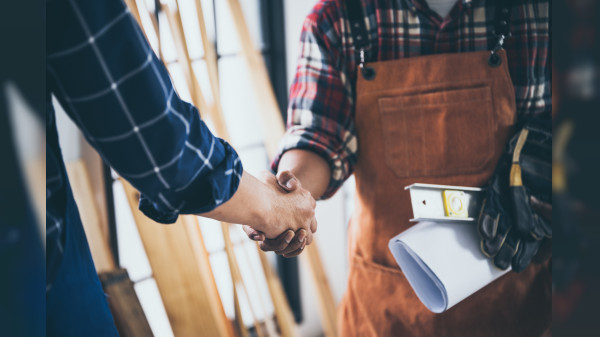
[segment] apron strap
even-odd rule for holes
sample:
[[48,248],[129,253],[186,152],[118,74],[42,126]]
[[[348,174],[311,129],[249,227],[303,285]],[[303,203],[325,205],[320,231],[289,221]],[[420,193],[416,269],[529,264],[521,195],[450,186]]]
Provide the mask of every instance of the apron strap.
[[496,10],[494,16],[494,25],[492,33],[496,36],[497,40],[496,45],[492,48],[490,56],[488,60],[489,66],[496,67],[501,64],[501,59],[497,53],[503,46],[505,38],[512,35],[510,31],[511,13],[512,6],[516,4],[518,0],[497,0]]
[[365,23],[361,2],[360,0],[346,0],[346,7],[348,12],[348,16],[350,24],[350,30],[352,35],[355,48],[356,58],[359,62],[359,67],[365,79],[370,80],[375,77],[375,73],[374,69],[365,66],[367,56],[365,56],[366,52],[370,48],[369,39]]

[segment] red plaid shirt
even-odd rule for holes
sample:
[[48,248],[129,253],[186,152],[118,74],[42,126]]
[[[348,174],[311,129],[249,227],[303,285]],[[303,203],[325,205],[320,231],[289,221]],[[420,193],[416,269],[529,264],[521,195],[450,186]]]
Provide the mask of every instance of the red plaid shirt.
[[[291,88],[288,113],[288,129],[281,145],[280,152],[271,166],[276,170],[282,153],[291,149],[308,149],[320,155],[330,163],[332,177],[324,198],[331,196],[352,173],[357,157],[357,141],[354,120],[354,108],[356,72],[357,61],[344,0],[322,0],[313,9],[304,22],[300,40],[300,52],[296,76]],[[425,0],[361,0],[367,29],[370,37],[370,61],[380,61],[431,54],[491,50],[498,40],[491,30],[494,25],[495,1],[485,0],[459,0],[445,19],[428,7]],[[504,45],[508,56],[510,73],[515,89],[518,115],[545,114],[551,112],[551,75],[549,55],[550,37],[550,1],[524,0],[512,9],[510,28],[511,36],[506,38]]]

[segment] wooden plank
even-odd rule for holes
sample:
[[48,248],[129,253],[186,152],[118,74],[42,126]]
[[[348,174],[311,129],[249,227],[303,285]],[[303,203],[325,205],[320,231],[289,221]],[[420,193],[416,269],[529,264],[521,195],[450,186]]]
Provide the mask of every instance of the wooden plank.
[[99,274],[103,289],[107,296],[107,300],[115,322],[118,332],[121,337],[151,337],[153,334],[135,291],[133,284],[129,278],[127,271],[124,269],[115,269],[117,270],[103,272]]
[[243,283],[235,255],[230,237],[228,224],[224,223],[221,223],[222,230],[226,253],[228,260],[231,277],[232,281],[234,298],[234,307],[238,329],[238,331],[241,337],[250,337],[244,323],[241,310],[239,298],[240,298],[240,292],[245,291],[242,288]]
[[319,309],[322,319],[323,328],[325,336],[330,337],[338,336],[335,300],[331,291],[331,290],[327,276],[323,267],[316,241],[314,241],[311,245],[307,247],[305,251],[302,255],[305,262],[307,262],[310,267],[312,278],[318,293],[318,299]]
[[140,27],[142,27],[142,31],[143,30],[143,26],[141,20],[139,9],[137,5],[136,0],[125,0],[125,3],[127,6]]
[[209,41],[206,28],[206,24],[202,7],[201,0],[195,0],[196,13],[200,30],[202,43],[204,52],[204,57],[206,64],[213,100],[210,113],[211,113],[211,120],[213,123],[218,135],[225,139],[229,139],[223,113],[221,102],[219,82],[218,69],[217,54],[213,44]]
[[173,331],[176,337],[196,336],[235,336],[218,297],[218,290],[212,277],[212,272],[204,246],[201,240],[201,234],[193,220],[188,220],[187,216],[180,216],[176,223],[168,226],[156,223],[141,213],[138,209],[139,194],[126,180],[120,179],[122,183],[147,255]]
[[82,160],[77,160],[66,165],[67,170],[74,197],[77,204],[92,256],[97,272],[107,271],[115,269],[115,263],[107,241],[102,229],[106,227],[103,223],[95,202],[91,183],[88,171],[85,164]]
[[263,133],[265,137],[265,146],[270,159],[274,156],[278,149],[279,143],[284,133],[284,123],[277,103],[263,58],[259,50],[253,45],[249,30],[239,2],[238,0],[227,0],[233,19],[238,38],[242,47],[242,53],[251,78],[253,82],[250,86],[254,92],[258,102],[262,104],[259,110],[263,128]]
[[[267,311],[265,304],[265,300],[268,300],[262,296],[258,296],[258,300],[262,310],[265,315],[265,319],[264,323],[266,331],[268,336],[276,336],[281,335],[277,331],[274,320],[276,317]],[[246,262],[244,263],[250,264],[249,256],[251,255],[251,248],[250,250],[246,244],[242,245],[245,252],[244,256]],[[251,267],[251,274],[254,284],[259,284],[259,281],[256,276],[256,273],[261,272]],[[252,248],[254,249],[257,247],[253,246]]]
[[[176,2],[176,9],[173,11],[167,6],[163,4],[162,9],[166,16],[169,23],[178,54],[178,59],[183,67],[184,73],[188,87],[192,96],[193,103],[198,107],[201,112],[208,113],[212,118],[213,122],[219,130],[226,130],[222,115],[218,111],[214,111],[214,107],[209,108],[203,95],[200,90],[200,86],[194,72],[184,31],[178,2]],[[195,254],[199,257],[202,270],[210,267],[208,256],[201,240],[198,240],[201,236],[196,218],[192,216],[183,217],[191,242]],[[234,296],[236,311],[236,315],[240,323],[240,333],[242,337],[248,337],[247,331],[241,319],[237,288],[242,278],[237,278],[232,268],[232,279],[235,285],[234,292]],[[231,266],[236,266],[235,256],[228,251],[228,257]],[[218,292],[214,292],[211,301],[219,301]],[[215,94],[214,102],[219,102],[218,95],[218,90]],[[218,79],[214,77],[214,72],[211,75],[211,83]],[[257,332],[260,332],[260,325],[256,324]],[[220,104],[213,103],[213,106],[220,107]],[[215,287],[214,278],[211,277],[212,283]],[[202,36],[206,37],[205,28]],[[209,280],[204,280],[208,284]],[[233,333],[230,329],[229,333]]]
[[[227,0],[230,8],[238,37],[242,47],[242,52],[247,66],[251,73],[251,77],[255,82],[250,86],[255,90],[255,94],[263,105],[260,110],[265,138],[265,145],[269,158],[273,158],[277,152],[280,141],[284,134],[284,125],[262,56],[257,48],[253,44],[240,4],[238,0]],[[337,336],[336,309],[335,303],[318,250],[316,241],[311,244],[302,255],[308,264],[314,277],[323,324],[327,337]]]
[[281,336],[286,337],[293,337],[298,336],[294,319],[278,275],[273,270],[268,260],[266,255],[259,247],[257,242],[256,246],[263,269],[275,311],[280,330],[281,330]]
[[[197,259],[199,269],[207,272],[203,273],[203,282],[208,285],[209,288],[218,289],[216,283],[210,262],[209,255],[204,242],[197,217],[192,215],[181,216],[181,217],[186,229],[187,236]],[[211,306],[213,313],[213,315],[218,316],[224,315],[224,311],[219,293],[217,291],[208,293],[209,301],[213,303],[219,303],[220,305]],[[227,317],[225,317],[228,323],[228,335],[230,336],[234,335],[234,331]]]
[[[279,279],[277,275],[273,270],[264,253],[256,245],[267,284],[281,332],[282,337],[293,337],[297,336],[295,323],[288,303]],[[217,104],[217,108],[213,120],[218,121],[215,123],[216,132],[219,136],[226,140],[230,139],[228,131],[225,124],[220,100],[219,81],[218,77],[216,53],[211,43],[209,43],[201,2],[200,0],[196,0],[197,17],[200,27],[206,61],[214,99]],[[268,322],[267,329],[272,331],[269,318],[265,317]]]
[[[157,18],[154,13],[152,13],[149,9],[145,0],[142,1],[142,2],[144,9],[142,12],[149,17],[149,19],[152,25],[153,30],[157,39],[157,47],[159,58],[164,61],[164,58],[162,50],[161,36],[160,32],[159,25]],[[140,21],[140,27],[145,31],[145,29],[141,24],[141,19]],[[146,37],[148,36],[147,32],[145,32],[145,33]]]
[[162,5],[162,11],[166,14],[176,47],[178,56],[178,60],[183,69],[189,91],[192,98],[192,102],[202,113],[210,111],[206,101],[201,91],[201,89],[194,72],[184,32],[179,10],[175,9],[175,11],[171,10],[167,5]]
[[[196,5],[207,65],[215,106],[210,109],[199,91],[199,86],[193,72],[180,17],[171,12],[168,7],[163,6],[163,10],[166,14],[171,28],[178,52],[178,59],[183,60],[184,72],[195,104],[203,112],[208,112],[219,136],[225,139],[229,139],[220,104],[220,96],[216,58],[216,54],[213,47],[209,44],[205,28],[205,23],[199,0]],[[258,51],[252,49],[251,39],[248,33],[241,9],[237,3],[229,2],[233,5],[234,21],[244,48],[244,56],[253,76],[259,83],[252,86],[258,90],[259,101],[268,103],[265,105],[273,110],[267,113],[261,114],[267,135],[266,146],[270,157],[274,154],[277,148],[277,143],[284,133],[283,124],[264,64]],[[258,251],[281,331],[283,337],[292,337],[297,336],[294,321],[288,304],[278,277],[273,271],[264,253],[257,247]]]

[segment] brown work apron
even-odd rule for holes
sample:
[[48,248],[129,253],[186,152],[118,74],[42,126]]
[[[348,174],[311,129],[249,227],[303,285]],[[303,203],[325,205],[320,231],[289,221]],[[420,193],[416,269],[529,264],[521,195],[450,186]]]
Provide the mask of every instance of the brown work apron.
[[[412,216],[409,194],[403,187],[417,182],[424,183],[469,186],[482,186],[487,182],[494,170],[516,120],[515,94],[508,70],[505,51],[499,52],[502,62],[495,68],[488,64],[489,51],[424,56],[397,60],[369,63],[376,73],[375,79],[367,80],[358,71],[355,121],[359,146],[356,170],[356,195],[355,210],[349,228],[350,273],[347,290],[342,301],[339,316],[341,336],[400,336],[457,337],[474,336],[531,337],[549,334],[551,321],[551,276],[549,266],[533,264],[519,274],[510,272],[442,314],[431,313],[418,299],[387,248],[389,239],[413,225],[408,221]],[[432,246],[442,254],[445,248]]]

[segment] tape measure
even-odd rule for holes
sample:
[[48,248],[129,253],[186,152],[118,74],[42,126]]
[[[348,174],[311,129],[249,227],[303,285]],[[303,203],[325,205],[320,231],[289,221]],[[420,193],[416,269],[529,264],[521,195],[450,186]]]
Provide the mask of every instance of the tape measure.
[[414,218],[410,220],[411,222],[426,221],[436,221],[469,222],[475,221],[474,216],[479,212],[481,197],[482,197],[481,188],[458,186],[425,184],[417,183],[405,187],[405,189],[410,191],[412,209]]
[[467,201],[466,200],[465,194],[463,191],[453,190],[443,190],[442,193],[443,197],[444,205],[445,216],[451,217],[464,218],[468,218],[468,210],[466,206]]

